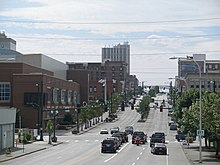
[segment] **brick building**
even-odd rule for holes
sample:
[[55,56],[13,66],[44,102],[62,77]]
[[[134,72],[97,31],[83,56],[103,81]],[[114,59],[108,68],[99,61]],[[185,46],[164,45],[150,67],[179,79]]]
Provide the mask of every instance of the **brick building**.
[[[75,107],[79,101],[80,97],[79,93],[80,89],[80,85],[78,83],[57,78],[53,76],[53,72],[40,68],[23,63],[11,62],[4,62],[0,64],[0,90],[1,88],[0,97],[0,105],[8,107],[15,107],[22,120],[22,127],[33,128],[37,128],[39,124],[39,120],[41,120],[39,116],[39,108],[43,109],[42,120],[43,118],[43,127],[48,119],[52,118],[52,115],[50,111],[46,111],[49,110],[63,108]],[[63,111],[58,113],[58,118],[62,119],[65,113]],[[41,99],[42,97],[42,107],[40,105]]]
[[72,63],[68,62],[67,64],[69,68],[68,67],[67,75],[67,79],[73,79],[81,85],[81,100],[88,102],[96,101],[97,100],[102,99],[104,98],[103,93],[103,88],[102,84],[98,82],[101,78],[106,80],[107,88],[107,97],[109,98],[111,93],[114,92],[121,94],[126,89],[123,85],[126,79],[127,75],[126,70],[126,66],[123,62],[119,61],[105,61],[105,63]]

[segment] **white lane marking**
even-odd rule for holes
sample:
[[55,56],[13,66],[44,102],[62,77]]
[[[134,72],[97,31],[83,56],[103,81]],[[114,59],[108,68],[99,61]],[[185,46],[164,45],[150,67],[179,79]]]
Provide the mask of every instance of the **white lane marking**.
[[168,156],[169,152],[168,154],[168,149],[167,147],[167,152],[166,159],[167,165],[169,165]]
[[95,142],[98,142],[100,140],[95,140]]
[[67,143],[71,141],[70,140],[66,140]]
[[139,154],[142,155],[142,152]]
[[137,157],[137,160],[139,160],[139,157]]
[[103,162],[105,162],[105,163],[109,161],[115,157],[116,155],[117,157],[117,153],[115,154],[111,157]]
[[143,150],[145,150],[145,147],[143,147]]
[[89,140],[84,140],[87,142],[89,142]]
[[122,147],[121,148],[118,152],[119,153],[130,143],[127,143]]
[[75,140],[75,142],[79,142],[79,140]]
[[135,163],[131,164],[134,165],[135,165]]
[[129,143],[126,143],[118,152],[108,159],[104,161],[105,163],[109,161],[115,157],[116,155],[117,157],[117,154],[121,152]]

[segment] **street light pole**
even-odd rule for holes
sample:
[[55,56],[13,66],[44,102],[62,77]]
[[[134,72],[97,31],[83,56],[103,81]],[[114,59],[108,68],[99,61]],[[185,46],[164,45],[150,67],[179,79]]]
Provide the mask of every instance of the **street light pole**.
[[56,131],[56,116],[58,113],[59,112],[54,109],[52,113],[53,115],[53,135],[52,142],[57,142],[57,138],[55,133]]
[[[202,129],[202,105],[201,90],[201,69],[199,65],[194,59],[187,56],[188,57],[172,57],[169,59],[183,59],[193,61],[197,66],[199,70],[199,130],[200,130],[199,132],[201,132]],[[201,135],[202,137],[201,133],[199,135],[199,163],[202,163],[202,139]]]
[[40,141],[44,141],[43,138],[43,81],[41,81],[40,84],[41,89],[40,100],[40,106],[41,116],[40,114],[41,118],[40,125],[41,125],[40,132]]

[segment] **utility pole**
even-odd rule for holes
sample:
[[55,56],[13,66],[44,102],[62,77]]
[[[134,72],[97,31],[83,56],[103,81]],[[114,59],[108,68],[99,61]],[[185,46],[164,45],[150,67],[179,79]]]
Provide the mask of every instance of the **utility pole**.
[[41,88],[40,97],[40,108],[39,109],[41,113],[40,114],[41,118],[40,125],[41,126],[40,131],[40,141],[44,141],[43,138],[43,81],[41,81],[40,84],[40,90]]

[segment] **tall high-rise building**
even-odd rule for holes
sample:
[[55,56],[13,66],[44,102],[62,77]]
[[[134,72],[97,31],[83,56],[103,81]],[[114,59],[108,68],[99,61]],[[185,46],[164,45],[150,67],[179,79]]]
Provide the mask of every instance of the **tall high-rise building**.
[[108,60],[111,61],[120,61],[124,62],[124,63],[127,67],[127,74],[130,75],[130,46],[128,42],[124,42],[123,44],[119,44],[112,47],[106,47],[102,48],[102,62],[104,62]]

